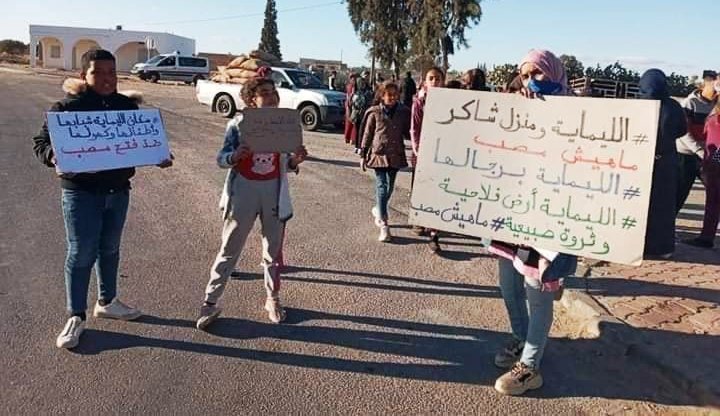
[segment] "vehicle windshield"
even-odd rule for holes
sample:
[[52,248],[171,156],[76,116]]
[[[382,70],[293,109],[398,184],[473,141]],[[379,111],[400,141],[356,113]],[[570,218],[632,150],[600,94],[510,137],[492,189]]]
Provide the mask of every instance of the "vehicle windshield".
[[309,72],[290,70],[285,71],[292,81],[298,88],[317,89],[328,89],[328,86],[323,83],[319,78]]
[[146,64],[153,64],[158,62],[164,58],[166,57],[162,55],[157,55],[146,61]]

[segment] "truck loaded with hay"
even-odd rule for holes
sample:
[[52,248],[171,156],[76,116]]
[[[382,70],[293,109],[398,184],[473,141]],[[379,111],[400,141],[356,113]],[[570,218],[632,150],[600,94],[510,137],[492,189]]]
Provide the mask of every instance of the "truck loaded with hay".
[[272,79],[275,83],[280,97],[280,108],[298,109],[305,130],[315,130],[324,125],[342,126],[345,116],[345,94],[331,90],[314,75],[307,71],[295,68],[283,63],[273,55],[260,51],[254,51],[247,55],[242,55],[236,58],[226,66],[218,68],[218,72],[212,75],[210,81],[198,81],[196,87],[196,96],[199,102],[209,106],[211,111],[219,113],[225,117],[233,117],[238,110],[244,107],[240,93],[244,84],[254,78],[265,77]]

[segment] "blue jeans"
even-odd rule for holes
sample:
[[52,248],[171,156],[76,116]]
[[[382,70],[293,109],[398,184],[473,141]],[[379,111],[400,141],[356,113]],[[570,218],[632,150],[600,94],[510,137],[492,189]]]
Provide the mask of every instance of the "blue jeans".
[[513,336],[517,339],[525,343],[520,361],[529,366],[538,369],[540,365],[553,319],[553,308],[554,292],[540,291],[541,283],[533,279],[527,279],[516,270],[509,259],[498,259],[500,288],[509,317]]
[[376,182],[376,203],[382,219],[386,220],[388,217],[388,204],[394,188],[394,185],[398,169],[390,168],[375,168]]
[[62,206],[68,247],[64,270],[68,310],[72,314],[84,313],[87,308],[87,298],[92,267],[96,266],[99,299],[109,302],[116,296],[117,276],[121,238],[129,203],[129,190],[121,190],[108,193],[95,193],[79,190],[62,189]]

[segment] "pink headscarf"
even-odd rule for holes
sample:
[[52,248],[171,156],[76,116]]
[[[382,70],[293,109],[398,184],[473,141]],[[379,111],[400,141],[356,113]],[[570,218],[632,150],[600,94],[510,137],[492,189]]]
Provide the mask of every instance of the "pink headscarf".
[[534,63],[545,75],[551,81],[559,83],[564,87],[560,94],[568,94],[568,90],[567,88],[568,82],[566,72],[563,64],[552,52],[545,50],[531,49],[521,62],[518,68],[520,69],[526,63]]

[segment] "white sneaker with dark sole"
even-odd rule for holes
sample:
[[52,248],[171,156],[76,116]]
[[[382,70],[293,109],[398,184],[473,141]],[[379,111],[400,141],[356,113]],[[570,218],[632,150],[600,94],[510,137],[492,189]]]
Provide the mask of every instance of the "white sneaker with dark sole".
[[521,358],[524,347],[524,342],[514,339],[507,344],[504,348],[495,355],[494,359],[494,363],[498,368],[509,369],[513,367]]

